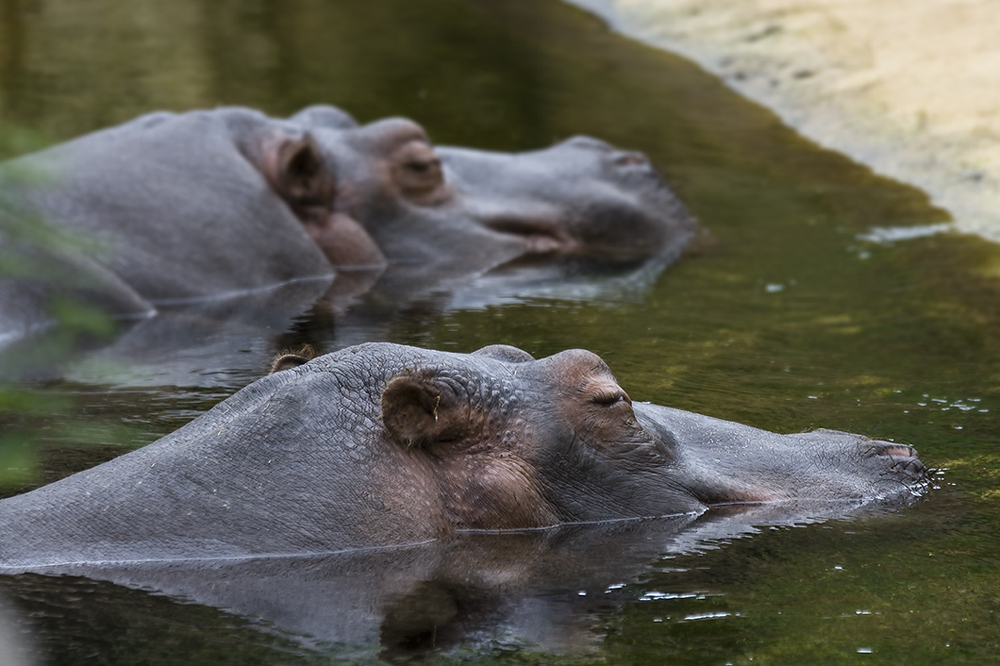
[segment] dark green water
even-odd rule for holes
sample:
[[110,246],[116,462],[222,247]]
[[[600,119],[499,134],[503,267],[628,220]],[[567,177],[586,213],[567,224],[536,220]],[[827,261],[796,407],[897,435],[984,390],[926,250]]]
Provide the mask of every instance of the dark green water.
[[[885,244],[858,239],[872,227],[927,225],[947,220],[920,192],[880,178],[842,157],[817,149],[683,60],[612,36],[597,19],[555,2],[532,0],[226,1],[0,0],[0,100],[5,124],[29,129],[3,144],[8,155],[44,140],[61,140],[153,110],[243,104],[281,115],[321,100],[342,106],[364,121],[395,114],[421,121],[437,143],[509,150],[536,148],[580,132],[643,151],[659,166],[710,234],[647,293],[628,301],[574,302],[545,300],[444,314],[412,313],[390,326],[392,341],[463,352],[503,341],[540,356],[579,346],[601,354],[633,397],[785,432],[825,426],[914,444],[930,466],[947,469],[940,487],[911,508],[890,516],[766,531],[702,554],[673,558],[619,595],[619,603],[590,611],[576,645],[555,649],[486,641],[392,655],[394,660],[684,664],[994,663],[1000,654],[1000,419],[1000,249],[973,238],[947,235]],[[52,663],[327,663],[347,657],[342,645],[309,645],[226,613],[124,588],[67,584],[64,604],[25,583],[17,595]],[[44,404],[56,397],[64,403],[56,416],[46,408],[4,417],[8,431],[26,432],[24,444],[5,453],[19,469],[38,459],[37,475],[8,479],[4,494],[41,484],[166,434],[253,378],[237,372],[208,389],[104,387],[66,381],[33,387]]]

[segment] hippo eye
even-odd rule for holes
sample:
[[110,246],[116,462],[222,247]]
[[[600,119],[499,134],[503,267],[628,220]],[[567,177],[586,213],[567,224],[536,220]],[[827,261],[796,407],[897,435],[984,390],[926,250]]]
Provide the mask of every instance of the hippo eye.
[[423,160],[411,160],[403,164],[400,176],[400,184],[406,191],[416,193],[435,188],[443,182],[440,160],[435,158]]
[[444,176],[440,160],[429,145],[421,141],[411,141],[403,146],[396,152],[394,161],[393,178],[404,196],[419,199],[435,193],[444,183]]
[[417,174],[428,174],[436,165],[439,169],[439,163],[436,164],[435,161],[412,161],[404,164],[404,168],[408,169]]
[[591,402],[604,406],[613,406],[622,402],[630,402],[628,397],[622,390],[609,390],[607,391],[603,391],[595,395],[591,398]]

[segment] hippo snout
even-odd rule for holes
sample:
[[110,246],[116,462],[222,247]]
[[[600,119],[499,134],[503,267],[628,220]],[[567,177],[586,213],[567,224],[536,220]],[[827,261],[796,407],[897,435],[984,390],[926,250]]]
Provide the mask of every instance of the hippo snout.
[[576,136],[566,140],[554,148],[575,151],[579,151],[596,156],[598,161],[624,172],[636,171],[651,172],[655,171],[647,156],[641,152],[632,150],[622,150],[602,140],[587,136]]

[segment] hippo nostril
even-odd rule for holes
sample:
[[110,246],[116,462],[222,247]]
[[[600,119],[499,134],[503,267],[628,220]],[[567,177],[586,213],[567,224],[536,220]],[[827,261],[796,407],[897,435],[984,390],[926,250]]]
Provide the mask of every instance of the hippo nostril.
[[645,155],[637,152],[625,152],[619,154],[615,157],[614,162],[617,166],[621,166],[625,167],[632,166],[648,166],[649,162]]
[[887,473],[893,476],[901,475],[909,479],[924,482],[929,479],[929,472],[927,468],[920,460],[916,449],[907,445],[878,442],[871,442],[867,455],[882,458],[889,463]]
[[930,475],[929,471],[923,463],[918,458],[909,458],[898,462],[891,467],[896,473],[902,473],[913,479],[925,481],[929,479]]

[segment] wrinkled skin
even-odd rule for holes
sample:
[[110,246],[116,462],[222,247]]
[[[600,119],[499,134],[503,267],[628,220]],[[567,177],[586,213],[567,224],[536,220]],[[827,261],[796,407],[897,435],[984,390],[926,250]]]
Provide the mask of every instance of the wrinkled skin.
[[424,542],[465,530],[507,530],[616,519],[701,513],[713,506],[745,503],[906,501],[921,487],[926,472],[912,448],[834,431],[781,435],[665,407],[632,403],[599,357],[577,349],[536,361],[522,350],[496,345],[467,356],[385,344],[365,344],[298,365],[296,357],[280,360],[277,372],[254,383],[178,431],[149,446],[34,491],[0,502],[0,533],[12,536],[0,542],[0,566],[11,572],[72,563],[303,554]]
[[[47,299],[64,292],[121,317],[150,316],[158,305],[223,296],[308,278],[339,280],[331,290],[340,296],[370,289],[373,277],[350,277],[357,269],[387,270],[380,291],[391,299],[405,299],[453,280],[460,282],[523,258],[554,264],[581,258],[624,265],[653,261],[659,269],[675,258],[693,233],[693,222],[642,154],[618,151],[595,139],[577,138],[534,153],[503,154],[452,148],[434,149],[422,128],[408,120],[390,119],[361,126],[335,107],[314,106],[282,121],[245,108],[152,114],[5,164],[0,176],[0,197],[11,210],[0,216],[3,243],[40,255],[27,286],[23,280],[0,285],[0,336],[23,336],[47,322]],[[41,247],[18,226],[37,217],[83,243]],[[74,274],[54,270],[68,262],[78,266]]]

